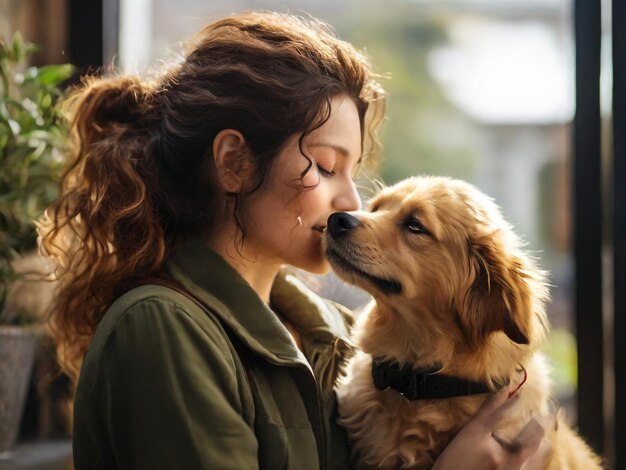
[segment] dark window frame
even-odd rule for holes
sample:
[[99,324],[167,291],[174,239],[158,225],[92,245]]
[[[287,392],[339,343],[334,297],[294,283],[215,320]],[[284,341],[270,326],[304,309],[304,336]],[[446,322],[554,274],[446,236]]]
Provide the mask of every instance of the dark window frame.
[[594,450],[602,453],[604,446],[603,402],[604,398],[603,355],[604,336],[603,332],[602,277],[602,207],[600,81],[601,53],[601,3],[597,0],[574,0],[574,10],[576,109],[573,128],[572,202],[573,216],[572,236],[574,249],[575,279],[575,316],[578,356],[578,423],[580,431]]
[[611,468],[626,468],[626,404],[623,398],[626,394],[626,220],[626,30],[623,26],[626,22],[626,3],[622,0],[612,0],[612,65],[613,75],[612,118],[613,122],[612,131],[613,162],[612,175],[612,204],[613,228],[612,232],[613,290],[613,368],[615,388],[614,393],[613,433],[614,437],[615,463]]

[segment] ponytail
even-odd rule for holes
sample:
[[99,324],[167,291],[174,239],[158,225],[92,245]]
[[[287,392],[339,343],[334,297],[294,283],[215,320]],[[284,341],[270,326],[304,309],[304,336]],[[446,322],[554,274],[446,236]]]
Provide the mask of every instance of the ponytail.
[[40,240],[40,250],[56,262],[55,277],[59,279],[60,287],[51,309],[51,326],[60,346],[61,358],[70,373],[78,372],[80,361],[99,322],[110,304],[129,280],[150,275],[161,267],[167,252],[163,228],[156,211],[154,199],[147,188],[156,177],[149,171],[154,138],[151,130],[155,112],[151,91],[135,77],[118,78],[90,78],[66,100],[66,115],[70,120],[69,151],[71,164],[62,177],[60,196],[37,223]]

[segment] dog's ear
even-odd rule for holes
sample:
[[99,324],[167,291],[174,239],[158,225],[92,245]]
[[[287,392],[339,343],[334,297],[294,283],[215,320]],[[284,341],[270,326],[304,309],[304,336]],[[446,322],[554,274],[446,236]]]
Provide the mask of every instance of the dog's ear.
[[498,231],[469,242],[470,271],[474,274],[459,307],[460,321],[466,335],[472,344],[480,344],[487,336],[496,331],[502,331],[513,341],[519,344],[529,344],[529,337],[533,313],[532,293],[524,263],[520,257],[506,249],[501,233]]

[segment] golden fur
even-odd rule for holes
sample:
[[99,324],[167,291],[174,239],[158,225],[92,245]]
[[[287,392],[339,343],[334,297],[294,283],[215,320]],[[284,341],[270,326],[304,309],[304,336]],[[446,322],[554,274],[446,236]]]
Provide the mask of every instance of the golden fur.
[[[408,401],[393,389],[382,391],[375,389],[371,375],[372,357],[411,365],[416,368],[436,366],[445,374],[475,381],[486,381],[495,388],[494,381],[508,380],[512,389],[521,383],[520,365],[527,371],[528,379],[519,391],[516,404],[498,432],[499,437],[512,441],[532,416],[549,413],[551,404],[548,370],[544,359],[538,350],[548,330],[544,306],[548,296],[544,274],[521,248],[520,241],[493,201],[468,183],[441,177],[414,177],[385,189],[371,202],[369,210],[352,213],[361,223],[346,234],[335,237],[327,230],[324,249],[340,277],[369,291],[375,299],[358,321],[355,338],[360,350],[348,365],[347,374],[338,387],[340,422],[347,428],[359,468],[398,469],[430,468],[447,444],[477,411],[486,398],[486,394],[444,399]],[[600,468],[600,460],[564,422],[558,422],[558,429],[546,429],[546,437],[553,448],[547,468]],[[398,294],[389,285],[402,286]]]

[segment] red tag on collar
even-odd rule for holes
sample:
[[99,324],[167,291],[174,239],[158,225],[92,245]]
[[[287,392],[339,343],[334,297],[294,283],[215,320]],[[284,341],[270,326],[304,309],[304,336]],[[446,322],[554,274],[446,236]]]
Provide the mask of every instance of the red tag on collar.
[[524,374],[523,380],[520,383],[515,390],[509,393],[508,398],[510,398],[517,393],[522,386],[523,386],[527,379],[527,373],[526,369],[522,366],[520,366]]

